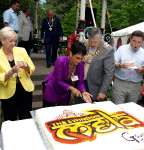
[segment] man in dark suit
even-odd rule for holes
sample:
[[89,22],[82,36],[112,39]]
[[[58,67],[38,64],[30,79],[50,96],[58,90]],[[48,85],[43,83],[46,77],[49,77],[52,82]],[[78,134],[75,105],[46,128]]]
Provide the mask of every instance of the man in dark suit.
[[42,23],[41,32],[41,38],[44,39],[45,48],[46,52],[46,59],[47,67],[50,67],[55,61],[57,57],[57,53],[59,41],[62,40],[63,32],[61,24],[59,19],[54,13],[52,10],[48,10],[47,13],[47,17],[43,19]]

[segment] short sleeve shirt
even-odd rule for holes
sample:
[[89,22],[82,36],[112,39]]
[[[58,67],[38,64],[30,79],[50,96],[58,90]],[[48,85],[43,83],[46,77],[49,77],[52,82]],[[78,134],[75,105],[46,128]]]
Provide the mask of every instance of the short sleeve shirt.
[[[130,44],[126,44],[128,45],[123,45],[119,47],[117,51],[115,51],[115,64],[120,64],[118,63],[122,64],[128,62],[132,62],[134,63],[136,67],[140,67],[144,66],[144,49],[140,47],[135,53],[131,48]],[[116,68],[115,72],[115,76],[120,79],[126,81],[137,82],[135,83],[142,81],[142,74],[137,71],[138,70],[133,69],[129,68],[131,69],[120,68]]]
[[11,8],[7,9],[5,12],[4,10],[3,17],[3,21],[4,23],[8,23],[11,28],[14,28],[12,29],[18,32],[19,30],[18,16],[16,12],[13,12],[15,11]]

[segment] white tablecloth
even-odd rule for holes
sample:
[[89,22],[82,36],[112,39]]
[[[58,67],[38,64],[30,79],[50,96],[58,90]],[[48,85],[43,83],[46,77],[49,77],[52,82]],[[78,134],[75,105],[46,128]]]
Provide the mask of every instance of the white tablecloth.
[[32,120],[34,119],[25,119],[27,120],[11,121],[7,121],[2,124],[1,132],[2,134],[2,146],[3,150],[46,150],[45,146],[38,131],[34,121]]
[[[13,121],[7,121],[2,124],[1,133],[2,131],[2,140],[3,150],[46,150],[45,146],[34,122],[33,119],[25,119],[27,120]],[[144,108],[134,103],[128,103],[124,104],[117,105],[119,106],[125,111],[142,120],[143,122],[144,120]]]

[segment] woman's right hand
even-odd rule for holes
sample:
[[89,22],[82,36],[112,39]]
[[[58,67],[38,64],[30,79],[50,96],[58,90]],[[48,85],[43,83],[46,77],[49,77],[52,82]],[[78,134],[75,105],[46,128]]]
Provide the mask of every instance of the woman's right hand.
[[5,80],[7,80],[13,76],[13,74],[14,74],[18,72],[18,68],[19,67],[15,66],[13,67],[12,68],[12,69],[8,71],[5,75]]
[[13,75],[14,74],[19,72],[17,71],[21,68],[26,68],[27,66],[27,64],[21,61],[22,62],[17,63],[15,66],[14,65],[10,71],[7,72],[9,73],[7,73],[5,78],[6,80],[12,77]]
[[86,91],[82,93],[83,100],[88,103],[92,103],[92,98],[91,100],[92,96],[88,91],[87,93]]
[[71,88],[69,88],[71,92],[73,95],[78,97],[81,96],[81,92],[79,90],[72,86],[69,87]]
[[13,74],[18,72],[19,68],[19,67],[15,65],[12,69]]

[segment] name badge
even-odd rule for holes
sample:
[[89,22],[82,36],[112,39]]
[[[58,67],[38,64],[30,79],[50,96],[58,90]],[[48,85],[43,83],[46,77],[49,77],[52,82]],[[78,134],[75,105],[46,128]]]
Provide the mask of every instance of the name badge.
[[71,77],[71,81],[74,81],[72,82],[77,81],[79,80],[79,79],[77,75],[72,75]]

